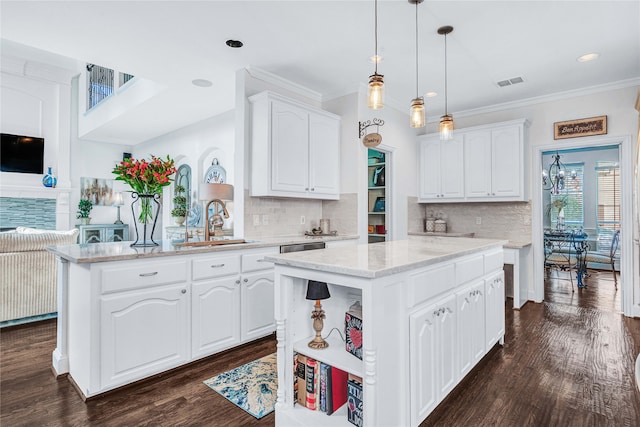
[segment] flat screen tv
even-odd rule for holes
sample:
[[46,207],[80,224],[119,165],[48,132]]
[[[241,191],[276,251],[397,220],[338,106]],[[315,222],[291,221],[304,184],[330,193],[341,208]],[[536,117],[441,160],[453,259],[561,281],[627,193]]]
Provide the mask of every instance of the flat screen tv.
[[9,172],[39,174],[43,174],[44,152],[44,138],[17,135],[1,133],[0,150],[0,170],[4,172]]

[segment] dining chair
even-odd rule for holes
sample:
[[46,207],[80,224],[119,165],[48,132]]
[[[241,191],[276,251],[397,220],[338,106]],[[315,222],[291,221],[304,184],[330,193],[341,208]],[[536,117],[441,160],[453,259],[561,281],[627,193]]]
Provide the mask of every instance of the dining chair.
[[619,247],[620,230],[616,230],[612,236],[611,244],[608,252],[588,252],[586,256],[586,262],[596,263],[603,264],[610,264],[613,276],[615,289],[617,289],[617,278],[615,266],[615,262],[619,262],[620,258],[618,251]]

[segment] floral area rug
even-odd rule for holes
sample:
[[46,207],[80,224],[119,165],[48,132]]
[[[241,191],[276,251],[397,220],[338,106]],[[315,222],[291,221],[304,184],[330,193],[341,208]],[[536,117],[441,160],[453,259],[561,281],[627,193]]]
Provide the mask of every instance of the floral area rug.
[[276,353],[274,353],[213,377],[203,383],[239,407],[258,419],[274,411],[277,394],[277,378]]

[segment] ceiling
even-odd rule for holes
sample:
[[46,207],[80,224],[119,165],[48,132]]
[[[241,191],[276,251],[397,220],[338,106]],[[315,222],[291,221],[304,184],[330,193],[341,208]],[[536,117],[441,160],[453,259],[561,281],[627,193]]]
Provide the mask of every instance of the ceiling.
[[[319,93],[326,100],[358,91],[375,69],[369,58],[374,55],[374,0],[305,1],[41,1],[4,1],[0,2],[0,32],[3,54],[44,61],[67,68],[77,60],[116,69],[165,85],[167,89],[145,104],[145,109],[113,121],[105,132],[104,141],[134,144],[235,108],[235,70],[248,67],[262,70]],[[419,38],[419,93],[435,92],[439,95],[425,99],[429,120],[435,120],[444,113],[444,39],[436,30],[445,24],[455,28],[447,38],[449,112],[463,114],[487,107],[586,89],[640,85],[640,0],[610,1],[488,1],[426,0],[418,6]],[[378,50],[383,59],[377,71],[384,75],[387,104],[405,112],[416,95],[415,54],[415,7],[406,0],[378,0]],[[524,82],[500,88],[497,82],[521,76]],[[600,55],[596,61],[577,62],[578,56],[594,52]],[[196,78],[213,81],[212,87],[200,88],[190,83]],[[228,48],[224,42],[229,39],[241,40],[245,46],[239,49]]]

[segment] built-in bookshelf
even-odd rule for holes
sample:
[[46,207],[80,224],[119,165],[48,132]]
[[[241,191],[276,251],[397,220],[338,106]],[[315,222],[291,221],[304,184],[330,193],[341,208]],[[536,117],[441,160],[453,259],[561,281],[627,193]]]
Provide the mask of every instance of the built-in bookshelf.
[[387,219],[388,219],[386,202],[388,185],[387,162],[387,156],[385,152],[368,147],[368,162],[367,166],[368,170],[367,188],[368,198],[368,243],[382,242],[386,240],[387,230]]

